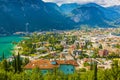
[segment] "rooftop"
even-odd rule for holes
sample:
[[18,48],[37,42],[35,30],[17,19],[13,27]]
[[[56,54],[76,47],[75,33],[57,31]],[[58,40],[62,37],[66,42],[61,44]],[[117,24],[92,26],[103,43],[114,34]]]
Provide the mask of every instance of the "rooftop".
[[[56,60],[52,61],[45,59],[38,59],[40,60],[35,60],[28,63],[24,68],[27,69],[32,69],[37,67],[41,69],[52,69],[59,66],[59,65],[64,64],[69,65],[78,66],[77,61],[73,60]],[[54,64],[51,63],[55,62],[54,63]]]

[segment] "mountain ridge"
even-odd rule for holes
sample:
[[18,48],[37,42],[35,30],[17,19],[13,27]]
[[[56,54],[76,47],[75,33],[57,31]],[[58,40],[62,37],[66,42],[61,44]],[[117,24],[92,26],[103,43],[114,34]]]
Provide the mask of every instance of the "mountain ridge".
[[[119,23],[118,20],[120,19],[120,15],[116,10],[112,10],[108,8],[103,7],[97,4],[93,3],[82,4],[82,5],[75,3],[68,4],[64,4],[59,7],[56,3],[46,2],[41,1],[43,0],[15,0],[17,1],[11,0],[1,0],[0,3],[0,31],[1,31],[0,33],[13,33],[19,31],[29,31],[31,32],[45,30],[51,30],[55,29],[59,30],[74,29],[77,25],[78,27],[81,25],[88,25],[92,27],[98,26],[101,27],[114,27],[114,25],[110,25],[109,22],[112,22]],[[68,9],[67,14],[63,11],[67,9]],[[63,7],[64,9],[64,10],[60,8]],[[115,22],[116,21],[118,22]]]
[[[28,23],[27,27],[29,27],[29,31],[43,30],[56,29],[63,29],[64,26],[64,29],[68,29],[72,28],[71,24],[72,24],[71,20],[70,20],[64,16],[62,14],[52,7],[49,6],[45,3],[43,1],[37,2],[34,1],[33,3],[28,0],[24,0],[29,2],[22,3],[24,2],[16,2],[18,1],[14,2],[10,1],[9,3],[9,1],[4,3],[2,1],[1,5],[2,4],[0,9],[1,11],[1,16],[4,18],[0,20],[3,23],[0,23],[0,26],[4,28],[5,28],[6,32],[8,32],[12,33],[18,31],[26,31],[26,23]],[[8,17],[11,22],[9,24]],[[65,28],[68,25],[71,27]],[[6,25],[7,24],[9,25]]]

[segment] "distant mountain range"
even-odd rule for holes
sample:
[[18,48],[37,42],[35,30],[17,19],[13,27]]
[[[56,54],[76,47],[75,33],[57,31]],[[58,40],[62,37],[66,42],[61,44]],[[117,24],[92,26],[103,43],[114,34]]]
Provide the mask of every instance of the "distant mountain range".
[[[66,9],[68,9],[69,13],[68,14],[68,11],[66,15],[70,15],[71,19],[75,22],[76,22],[78,26],[82,24],[86,25],[87,24],[89,26],[93,27],[97,26],[102,27],[114,27],[114,25],[112,25],[108,24],[114,20],[116,20],[120,18],[120,14],[114,10],[111,10],[103,7],[97,4],[93,3],[89,3],[87,4],[79,5],[74,4],[74,6],[76,5],[76,7],[71,7],[69,6],[73,6],[73,4],[69,5],[71,4],[66,5],[68,4],[63,4],[62,7],[65,5],[67,8],[63,7]],[[65,11],[64,13],[66,13]]]
[[119,13],[120,13],[120,5],[116,6],[114,6],[108,7],[109,10],[113,10]]
[[9,33],[7,34],[13,33],[19,31],[32,31],[51,30],[56,29],[58,30],[73,29],[77,27],[80,27],[80,25],[87,25],[91,27],[99,26],[100,27],[116,27],[116,25],[120,25],[119,23],[120,17],[120,6],[104,7],[94,3],[82,4],[82,5],[75,3],[68,4],[64,4],[60,6],[54,3],[46,2],[46,3],[40,0],[0,0],[0,33]]

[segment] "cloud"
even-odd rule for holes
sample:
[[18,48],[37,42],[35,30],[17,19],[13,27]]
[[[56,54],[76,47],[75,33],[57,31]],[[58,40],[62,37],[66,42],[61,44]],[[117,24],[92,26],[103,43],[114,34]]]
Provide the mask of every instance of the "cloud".
[[120,0],[97,0],[99,1],[95,0],[94,0],[95,2],[101,5],[105,6],[109,6],[120,5]]
[[120,5],[120,0],[44,0],[42,1],[49,2],[54,2],[60,5],[60,4],[67,3],[80,3],[80,4],[92,2],[99,4],[103,6],[107,6]]

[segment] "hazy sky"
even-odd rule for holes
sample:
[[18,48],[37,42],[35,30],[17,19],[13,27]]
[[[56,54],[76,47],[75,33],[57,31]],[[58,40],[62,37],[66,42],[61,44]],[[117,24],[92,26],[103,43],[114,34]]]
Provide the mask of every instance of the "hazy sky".
[[74,2],[82,4],[83,3],[93,2],[104,6],[111,6],[116,5],[120,5],[120,0],[44,0],[42,1],[49,2],[54,2],[60,5],[60,4],[67,3],[74,3]]

